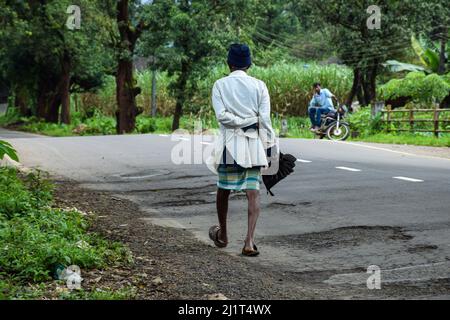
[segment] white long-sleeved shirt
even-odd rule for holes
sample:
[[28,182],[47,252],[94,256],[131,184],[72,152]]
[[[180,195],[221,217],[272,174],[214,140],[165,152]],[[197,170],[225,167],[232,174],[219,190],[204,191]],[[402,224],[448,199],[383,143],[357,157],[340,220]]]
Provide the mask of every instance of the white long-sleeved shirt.
[[[269,93],[266,84],[262,81],[248,75],[243,71],[234,71],[230,75],[219,80],[214,84],[212,95],[212,101],[217,119],[220,124],[220,133],[215,150],[215,163],[217,167],[222,160],[223,150],[225,146],[233,159],[240,166],[246,168],[257,166],[267,167],[268,163],[266,155],[266,149],[274,146],[276,141],[270,115],[271,110]],[[245,132],[241,129],[254,124],[259,124],[259,133],[253,130]]]

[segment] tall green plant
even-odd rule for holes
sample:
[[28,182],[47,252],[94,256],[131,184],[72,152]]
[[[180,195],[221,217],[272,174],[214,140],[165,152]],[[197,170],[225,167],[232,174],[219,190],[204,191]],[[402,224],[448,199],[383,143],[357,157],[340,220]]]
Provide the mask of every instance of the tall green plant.
[[450,83],[443,77],[436,74],[426,75],[422,72],[411,72],[403,79],[393,79],[380,88],[380,97],[386,100],[402,97],[409,97],[416,102],[429,104],[442,101],[448,94],[450,90]]
[[12,146],[11,144],[5,141],[0,140],[0,160],[4,159],[5,154],[6,155],[9,156],[12,160],[17,161],[19,161],[16,151]]

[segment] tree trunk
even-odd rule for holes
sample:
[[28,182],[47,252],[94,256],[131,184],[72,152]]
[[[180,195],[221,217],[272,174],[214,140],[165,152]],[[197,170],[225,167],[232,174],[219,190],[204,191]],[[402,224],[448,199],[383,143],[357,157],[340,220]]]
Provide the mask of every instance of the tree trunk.
[[448,40],[447,37],[448,33],[448,29],[447,27],[443,27],[441,38],[440,60],[439,63],[438,74],[442,75],[445,74],[446,70],[446,44]]
[[41,119],[45,119],[47,115],[48,100],[49,92],[49,79],[46,78],[40,74],[38,82],[37,97],[36,116]]
[[181,73],[177,81],[176,91],[177,91],[176,103],[176,107],[174,115],[173,123],[172,128],[173,131],[179,129],[180,119],[182,115],[183,111],[183,106],[186,99],[185,92],[188,76],[188,67],[187,63],[183,63],[181,69]]
[[371,92],[369,84],[367,77],[367,73],[363,78],[362,85],[362,89],[364,98],[364,102],[363,106],[367,106],[370,103],[371,99]]
[[71,79],[70,74],[71,66],[69,54],[65,54],[63,58],[62,65],[62,71],[60,91],[61,101],[61,122],[65,124],[70,124],[70,83]]
[[354,75],[353,79],[353,83],[352,88],[345,102],[345,105],[349,107],[351,110],[351,108],[353,101],[354,98],[357,93],[361,81],[360,70],[359,68],[355,68],[353,71]]
[[59,114],[60,106],[62,101],[60,92],[58,92],[52,96],[45,119],[46,122],[54,123],[58,123],[59,121]]
[[373,64],[372,68],[370,72],[369,79],[370,101],[368,102],[373,103],[374,103],[377,97],[376,90],[376,80],[377,78],[379,65],[377,64],[379,63],[377,59],[376,58],[373,62]]
[[125,59],[120,59],[116,79],[116,93],[118,109],[116,114],[117,120],[117,134],[131,133],[135,128],[135,119],[138,114],[138,110],[135,97],[137,92],[133,85],[133,68],[132,61]]
[[51,123],[58,123],[59,117],[59,108],[61,101],[60,90],[59,83],[51,76],[45,74],[41,74],[38,83],[38,87],[37,106],[36,113],[37,117]]
[[135,45],[140,32],[134,29],[131,29],[131,22],[129,18],[129,0],[119,0],[117,3],[117,20],[120,37],[121,48],[119,48],[127,53],[119,52],[118,67],[116,78],[116,96],[118,108],[116,113],[117,123],[117,134],[131,133],[135,128],[135,123],[136,117],[139,113],[136,103],[135,97],[140,93],[140,89],[134,87],[133,68],[132,58],[134,51]]
[[69,62],[62,62],[61,74],[56,79],[54,76],[41,73],[38,82],[37,104],[36,113],[37,117],[43,119],[47,122],[54,123],[58,123],[59,121],[60,106],[64,104],[63,108],[66,108],[64,116],[61,115],[65,122],[70,121],[69,111],[70,107],[70,100],[69,92],[70,82],[70,60],[66,59],[62,60],[68,60]]
[[362,78],[362,86],[364,97],[364,104],[361,104],[365,106],[366,106],[371,103],[373,103],[376,98],[376,80],[378,73],[378,62],[379,61],[375,60],[371,62],[372,66],[369,68],[365,69],[364,74]]
[[179,99],[177,99],[173,122],[172,127],[172,131],[179,129],[180,121],[180,119],[182,115],[182,110],[183,104],[181,100]]
[[31,116],[31,110],[29,107],[29,101],[26,89],[20,86],[15,89],[15,106],[19,112],[20,115],[26,117]]
[[365,106],[367,105],[366,101],[364,97],[362,85],[362,80],[361,80],[358,87],[357,92],[357,96],[360,106]]

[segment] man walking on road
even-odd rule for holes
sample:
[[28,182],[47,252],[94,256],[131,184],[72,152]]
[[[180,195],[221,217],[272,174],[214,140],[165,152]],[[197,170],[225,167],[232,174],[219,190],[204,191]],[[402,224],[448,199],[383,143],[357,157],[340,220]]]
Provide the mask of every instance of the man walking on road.
[[216,116],[220,126],[219,142],[216,148],[216,157],[215,162],[218,175],[217,209],[219,225],[210,228],[209,235],[217,247],[224,248],[228,245],[227,226],[228,202],[231,191],[245,191],[248,201],[248,229],[242,254],[246,256],[258,256],[259,252],[254,240],[255,229],[260,212],[260,199],[259,194],[261,178],[261,169],[268,166],[266,150],[275,145],[275,134],[272,127],[270,113],[270,99],[267,87],[263,81],[254,78],[246,74],[252,63],[250,48],[246,45],[235,44],[230,47],[227,61],[231,72],[229,76],[220,79],[214,85],[212,93],[212,101]]

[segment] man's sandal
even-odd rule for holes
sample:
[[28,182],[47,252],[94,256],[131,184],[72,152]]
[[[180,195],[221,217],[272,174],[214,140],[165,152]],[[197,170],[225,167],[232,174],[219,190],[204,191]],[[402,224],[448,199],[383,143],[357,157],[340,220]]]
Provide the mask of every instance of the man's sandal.
[[218,235],[220,230],[221,230],[219,226],[212,226],[209,230],[209,237],[214,243],[218,248],[223,248],[227,247],[228,243],[219,240]]
[[255,257],[259,255],[260,253],[257,248],[255,244],[253,248],[254,249],[246,249],[245,246],[242,250],[242,255],[249,257]]

